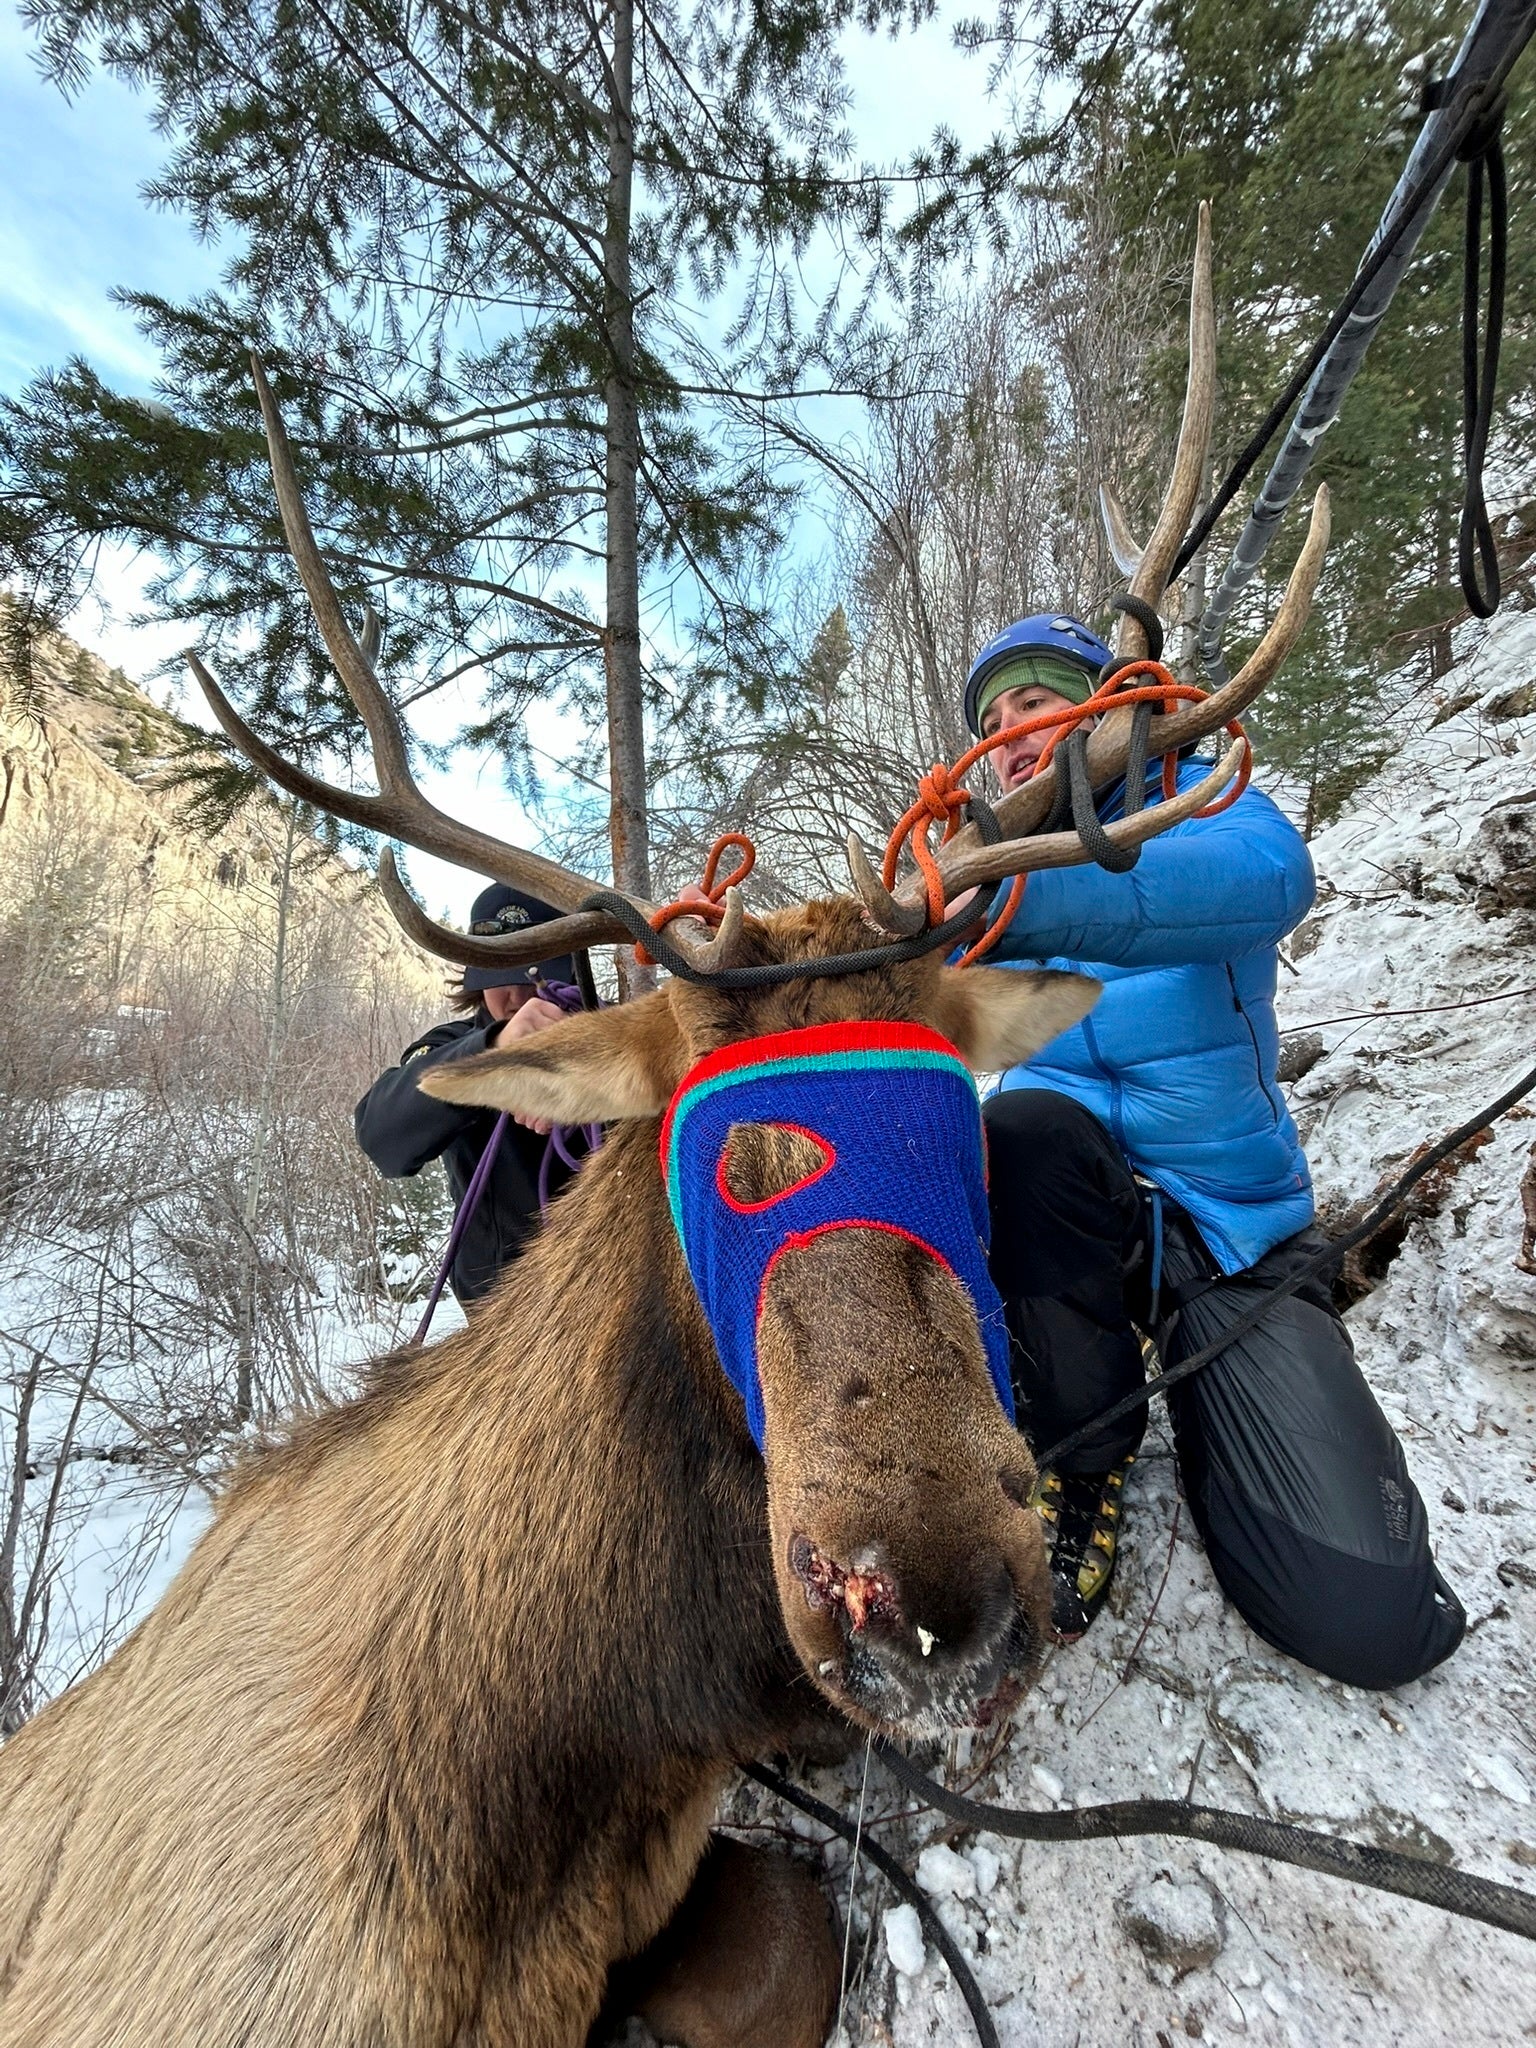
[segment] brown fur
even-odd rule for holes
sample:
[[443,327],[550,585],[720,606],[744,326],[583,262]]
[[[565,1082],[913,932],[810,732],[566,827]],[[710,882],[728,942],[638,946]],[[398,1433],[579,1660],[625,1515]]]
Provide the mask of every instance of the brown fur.
[[[770,1456],[765,1470],[718,1364],[666,1215],[650,1119],[618,1127],[472,1326],[428,1352],[385,1359],[367,1392],[248,1462],[162,1604],[101,1672],[45,1711],[0,1753],[0,2040],[21,2048],[577,2048],[598,2009],[610,1967],[656,1938],[688,1891],[732,1763],[787,1741],[821,1692],[865,1721],[940,1666],[916,1660],[908,1624],[886,1630],[887,1692],[822,1674],[827,1630],[778,1552],[791,1526],[849,1562],[848,1545],[874,1544],[901,1578],[903,1603],[946,1644],[944,1712],[975,1706],[998,1658],[1001,1609],[1043,1614],[1038,1537],[1018,1501],[1031,1467],[989,1392],[970,1307],[941,1273],[836,1233],[837,1254],[786,1257],[771,1300]],[[967,997],[928,964],[740,997],[675,984],[641,1004],[557,1027],[521,1049],[433,1071],[476,1099],[564,1115],[652,1117],[691,1060],[734,1037],[838,1016],[945,1017],[973,1058],[994,1050],[1006,989]],[[842,950],[863,938],[850,905],[833,903],[749,926],[763,954]],[[1043,1010],[1042,1039],[1086,993],[998,975]],[[878,1385],[874,1408],[841,1402],[855,1359]]]
[[665,1932],[639,1962],[634,2007],[663,2042],[686,2042],[689,2048],[820,2048],[837,2002],[841,1963],[825,1896],[804,1864],[718,1836],[712,1842],[690,1892]]

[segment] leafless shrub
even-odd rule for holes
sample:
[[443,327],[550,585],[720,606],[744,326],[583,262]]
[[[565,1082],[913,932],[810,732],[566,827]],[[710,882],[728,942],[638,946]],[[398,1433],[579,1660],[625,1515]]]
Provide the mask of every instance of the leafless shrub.
[[[292,821],[272,831],[272,858],[210,892],[193,887],[163,846],[154,861],[110,820],[62,799],[30,834],[8,834],[0,876],[0,1376],[0,1736],[111,1646],[157,1557],[160,1532],[193,1487],[209,1485],[245,1429],[336,1391],[339,1354],[352,1355],[351,1327],[404,1316],[398,1265],[426,1269],[446,1205],[414,1186],[405,1204],[360,1154],[351,1133],[352,1104],[422,1025],[434,977],[410,969],[358,909],[357,890],[333,864],[318,881],[319,853]],[[112,1506],[112,1557],[91,1555],[90,1532],[105,1500]]]

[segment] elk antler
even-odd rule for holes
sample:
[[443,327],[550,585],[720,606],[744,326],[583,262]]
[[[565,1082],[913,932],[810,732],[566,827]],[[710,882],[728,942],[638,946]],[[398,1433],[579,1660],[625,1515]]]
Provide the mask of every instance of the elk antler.
[[[463,824],[431,803],[414,781],[401,722],[373,667],[382,638],[377,617],[368,610],[360,644],[348,625],[307,517],[284,424],[258,361],[251,359],[281,523],[327,650],[350,699],[367,727],[380,790],[373,796],[330,785],[278,754],[241,718],[194,651],[185,657],[226,736],[255,767],[289,793],[331,814],[533,895],[567,914],[495,939],[477,939],[428,918],[406,888],[388,848],[380,859],[380,881],[386,900],[408,935],[425,949],[455,962],[485,966],[519,965],[598,944],[631,943],[629,930],[606,912],[579,909],[596,887],[592,880],[538,855]],[[674,930],[671,940],[706,972],[728,965],[740,942],[740,905],[711,942],[702,944]],[[653,905],[630,898],[648,918]]]
[[[1130,594],[1155,607],[1163,600],[1177,552],[1198,500],[1214,420],[1215,334],[1209,205],[1199,209],[1191,295],[1189,368],[1184,409],[1169,486],[1149,540],[1138,548],[1114,492],[1100,493],[1111,554],[1131,580]],[[1283,663],[1304,627],[1319,578],[1331,528],[1327,486],[1316,492],[1306,541],[1290,577],[1281,606],[1258,646],[1231,682],[1206,699],[1151,718],[1147,750],[1149,758],[1183,749],[1222,729],[1248,706]],[[1081,863],[1089,857],[1076,832],[1032,837],[1055,808],[1064,759],[1004,796],[994,808],[1003,841],[984,847],[974,824],[965,828],[937,855],[947,894],[1043,867]],[[1201,787],[1106,828],[1117,845],[1134,846],[1204,807],[1236,770],[1239,749],[1230,749]],[[1124,774],[1131,751],[1133,712],[1128,709],[1103,716],[1087,741],[1087,772],[1094,789],[1103,789]],[[893,892],[889,918],[870,900],[855,871],[855,888],[884,928],[895,931],[925,895],[922,877],[911,877]],[[1138,660],[1148,652],[1145,627],[1128,614],[1118,628],[1117,653]]]

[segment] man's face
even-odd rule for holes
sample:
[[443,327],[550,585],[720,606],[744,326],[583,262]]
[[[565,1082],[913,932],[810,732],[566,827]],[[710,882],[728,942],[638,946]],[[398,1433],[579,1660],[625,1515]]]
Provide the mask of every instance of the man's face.
[[[982,734],[984,738],[1052,711],[1074,708],[1070,699],[1038,684],[1003,691],[988,707],[982,719]],[[1005,794],[1031,779],[1039,756],[1059,728],[1047,727],[1020,737],[992,755],[993,766]]]
[[535,995],[536,989],[530,984],[515,984],[488,988],[481,992],[481,999],[490,1016],[498,1023],[506,1022]]

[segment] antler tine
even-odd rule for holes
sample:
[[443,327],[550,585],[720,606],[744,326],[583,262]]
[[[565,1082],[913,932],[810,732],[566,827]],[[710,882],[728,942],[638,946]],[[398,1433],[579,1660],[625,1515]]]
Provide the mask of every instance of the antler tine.
[[[974,843],[961,849],[958,841],[938,854],[947,896],[952,899],[969,888],[988,885],[1037,870],[1085,864],[1091,858],[1076,831],[1005,840],[989,847]],[[1196,786],[1104,827],[1109,841],[1121,848],[1136,847],[1185,820],[1212,802],[1236,773],[1245,750],[1243,741],[1228,747],[1209,774]]]
[[723,919],[709,940],[697,940],[678,927],[687,920],[675,921],[667,927],[667,937],[689,960],[698,972],[708,974],[741,964],[744,934],[745,905],[739,887],[733,886],[725,890]]
[[401,876],[391,848],[384,848],[377,873],[382,894],[405,934],[424,950],[457,964],[490,967],[524,965],[590,946],[631,942],[628,930],[604,912],[578,912],[493,938],[480,938],[435,921],[423,911]]
[[233,746],[263,774],[297,799],[368,829],[383,831],[389,829],[381,812],[382,798],[336,788],[294,764],[271,747],[242,719],[193,649],[183,655],[219,724]]
[[1100,484],[1099,497],[1101,518],[1111,556],[1120,572],[1128,579],[1134,578],[1140,567],[1145,550],[1135,539],[1120,500],[1108,482]]
[[[1320,576],[1332,526],[1329,488],[1322,484],[1315,493],[1306,539],[1289,578],[1283,598],[1272,623],[1233,680],[1201,702],[1187,704],[1167,718],[1153,718],[1149,746],[1154,754],[1181,748],[1216,731],[1245,710],[1284,663],[1305,627]],[[1090,739],[1089,760],[1093,771],[1093,745]]]
[[[352,636],[307,519],[282,419],[260,366],[251,359],[266,435],[281,521],[328,652],[369,733],[379,784],[378,795],[350,792],[326,783],[285,759],[259,738],[236,712],[195,653],[186,658],[227,738],[264,774],[297,797],[346,820],[532,894],[579,919],[580,937],[552,923],[538,928],[544,950],[516,956],[537,959],[574,945],[621,942],[629,936],[611,919],[578,912],[594,882],[550,860],[461,823],[430,802],[414,782],[400,720],[372,666],[382,643],[382,626],[370,607],[366,611],[361,641]],[[431,950],[443,951],[443,940],[463,937],[431,924],[417,909],[412,934]],[[499,945],[492,958],[513,960],[512,945]],[[636,898],[636,906],[649,916],[653,906]],[[460,949],[443,957],[468,958]]]
[[[1215,319],[1212,280],[1212,251],[1209,202],[1202,201],[1199,207],[1190,304],[1188,373],[1183,414],[1171,476],[1160,512],[1131,579],[1131,595],[1157,607],[1165,593],[1169,575],[1198,500],[1213,427],[1215,388]],[[1145,630],[1132,616],[1124,615],[1117,635],[1117,653],[1134,658],[1143,658],[1148,651]]]
[[[283,420],[257,357],[251,356],[251,366],[268,445],[269,459],[282,527],[329,655],[348,694],[367,727],[382,794],[407,797],[415,791],[402,727],[367,657],[351,631],[317,545],[303,501]],[[374,637],[365,625],[365,639]]]
[[850,830],[847,840],[847,855],[854,891],[867,913],[880,931],[891,937],[907,937],[921,929],[926,920],[925,908],[919,903],[901,903],[886,888],[872,866],[858,833]]

